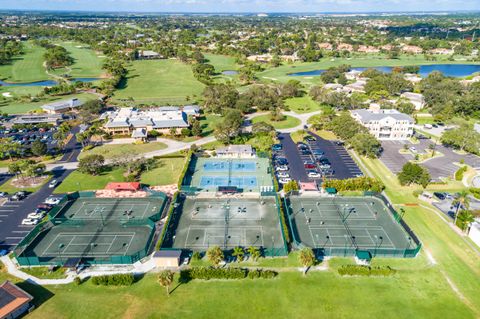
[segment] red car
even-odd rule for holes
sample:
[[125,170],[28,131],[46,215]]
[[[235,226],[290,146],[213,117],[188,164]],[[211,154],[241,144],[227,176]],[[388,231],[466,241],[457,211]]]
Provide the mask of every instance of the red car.
[[316,168],[316,165],[312,164],[306,164],[303,166],[307,169],[312,169]]
[[45,204],[41,204],[37,206],[37,208],[43,210],[47,210],[47,211],[51,209],[52,207],[51,205]]

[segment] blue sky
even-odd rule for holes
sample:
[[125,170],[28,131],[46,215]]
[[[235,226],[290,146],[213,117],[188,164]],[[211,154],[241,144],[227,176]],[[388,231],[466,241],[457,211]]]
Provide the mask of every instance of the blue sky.
[[49,10],[68,10],[101,11],[180,12],[361,12],[384,11],[434,11],[467,10],[480,10],[480,0],[262,0],[132,0],[0,0],[0,9]]

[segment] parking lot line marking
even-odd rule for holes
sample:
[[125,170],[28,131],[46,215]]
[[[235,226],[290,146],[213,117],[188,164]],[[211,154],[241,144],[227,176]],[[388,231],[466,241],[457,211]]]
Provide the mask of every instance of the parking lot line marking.
[[26,231],[22,231],[14,230],[16,231],[12,231],[12,233],[28,233],[31,231],[25,230]]
[[6,237],[6,239],[23,239],[23,237]]

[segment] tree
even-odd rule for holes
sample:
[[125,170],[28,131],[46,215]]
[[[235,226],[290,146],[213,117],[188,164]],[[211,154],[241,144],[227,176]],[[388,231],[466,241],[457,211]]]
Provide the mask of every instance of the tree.
[[460,208],[464,209],[468,209],[470,204],[470,199],[469,194],[467,191],[463,190],[462,191],[458,193],[456,198],[453,200],[452,205],[456,207],[454,222],[455,226],[457,224],[457,220],[459,213]]
[[32,153],[36,156],[42,156],[46,154],[47,152],[47,145],[43,142],[38,139],[32,143],[31,149]]
[[103,166],[105,161],[104,157],[101,155],[96,154],[92,154],[84,157],[79,160],[78,170],[81,172],[92,175],[97,175],[103,170]]
[[466,231],[470,225],[471,223],[475,221],[475,218],[471,211],[462,209],[456,216],[458,215],[458,217],[456,217],[456,221],[455,223],[462,231]]
[[263,122],[257,122],[252,125],[252,133],[256,135],[256,134],[265,133],[270,133],[275,131],[274,127],[270,124]]
[[220,141],[224,143],[229,143],[231,140],[233,138],[239,134],[239,130],[243,122],[243,117],[239,110],[231,109],[226,112],[226,113],[222,122],[217,123],[214,133],[215,137]]
[[170,287],[173,282],[174,277],[174,273],[170,270],[163,270],[158,276],[158,281],[161,286],[166,288],[167,297],[170,294],[169,289]]
[[466,124],[462,124],[459,128],[450,130],[444,132],[441,138],[441,141],[444,145],[451,146],[458,149],[477,154],[479,153],[480,145],[480,133],[476,132],[471,125]]
[[399,181],[402,186],[406,185],[417,184],[422,185],[423,189],[427,187],[429,183],[431,178],[429,173],[427,169],[415,163],[407,162],[402,168],[401,172],[397,175]]
[[299,260],[302,265],[304,268],[304,275],[305,275],[309,267],[313,266],[315,264],[316,260],[315,255],[312,249],[307,247],[300,250],[299,255]]
[[191,133],[195,136],[201,136],[202,132],[202,130],[200,122],[196,119],[192,119],[191,124]]
[[236,257],[237,262],[242,262],[244,259],[244,255],[245,253],[243,248],[238,246],[233,248],[232,256]]
[[257,261],[259,257],[260,259],[261,253],[259,248],[254,246],[249,246],[251,247],[248,247],[247,251],[251,258],[255,261]]
[[214,247],[210,247],[207,251],[207,257],[210,262],[215,266],[217,266],[224,260],[224,256],[223,252],[219,246],[212,246]]
[[3,158],[4,155],[7,155],[12,161],[13,155],[17,156],[21,148],[20,144],[14,142],[12,138],[0,138],[0,156]]
[[237,101],[239,96],[238,91],[234,87],[224,84],[214,84],[206,87],[203,92],[204,102],[204,107],[206,111],[217,114],[222,114],[228,109],[234,107]]
[[380,154],[381,146],[380,142],[370,133],[361,133],[355,135],[349,140],[349,144],[353,147],[355,151],[362,155],[366,156],[370,158],[376,158]]
[[286,194],[287,193],[291,191],[297,191],[299,188],[297,182],[294,180],[292,180],[283,185],[283,190]]

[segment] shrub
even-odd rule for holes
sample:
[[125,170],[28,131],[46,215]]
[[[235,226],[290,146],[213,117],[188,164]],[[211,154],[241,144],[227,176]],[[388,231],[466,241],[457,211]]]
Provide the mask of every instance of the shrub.
[[477,199],[480,199],[480,188],[470,188],[469,190],[472,195]]
[[277,276],[279,274],[278,273],[272,270],[268,270],[257,269],[253,270],[249,270],[248,273],[248,278],[251,279],[259,279],[257,278],[264,279],[271,279]]
[[182,278],[195,279],[211,280],[212,279],[242,279],[246,278],[247,274],[247,270],[245,269],[229,267],[227,268],[202,267],[201,267],[194,267],[186,270],[182,270],[182,275],[181,273]]
[[82,283],[82,279],[79,277],[75,277],[74,280],[74,284],[76,285],[80,285]]
[[455,180],[458,181],[462,181],[464,174],[467,170],[467,166],[462,166],[462,167],[458,169],[455,173]]
[[179,182],[178,180],[178,185],[177,185],[179,190],[180,190],[183,183],[183,181],[188,170],[192,155],[192,153],[190,150],[187,155],[186,163],[180,175]]
[[391,268],[388,266],[375,266],[375,267],[359,265],[343,265],[338,269],[338,273],[343,276],[390,276],[395,274],[396,270]]
[[201,260],[202,257],[200,252],[196,251],[195,252],[194,251],[192,255],[192,259],[193,261],[197,261]]
[[342,191],[369,191],[378,192],[378,193],[382,192],[385,187],[382,181],[375,178],[367,177],[356,177],[358,178],[353,178],[342,180],[335,179],[327,180],[324,183],[325,187],[332,187],[336,189],[341,192]]
[[92,284],[96,285],[111,286],[129,286],[133,284],[135,280],[134,275],[132,274],[115,274],[113,275],[105,275],[92,277]]
[[280,214],[280,218],[286,242],[289,243],[290,243],[290,237],[289,228],[287,225],[286,218],[287,218],[283,204],[281,200],[277,194],[278,205],[279,203]]
[[174,204],[175,204],[179,195],[179,194],[177,191],[173,196],[171,201],[170,204],[169,211],[168,211],[166,220],[165,225],[162,230],[162,232],[156,245],[156,250],[160,250],[161,247],[167,230],[170,225],[171,216],[173,215],[174,208]]

